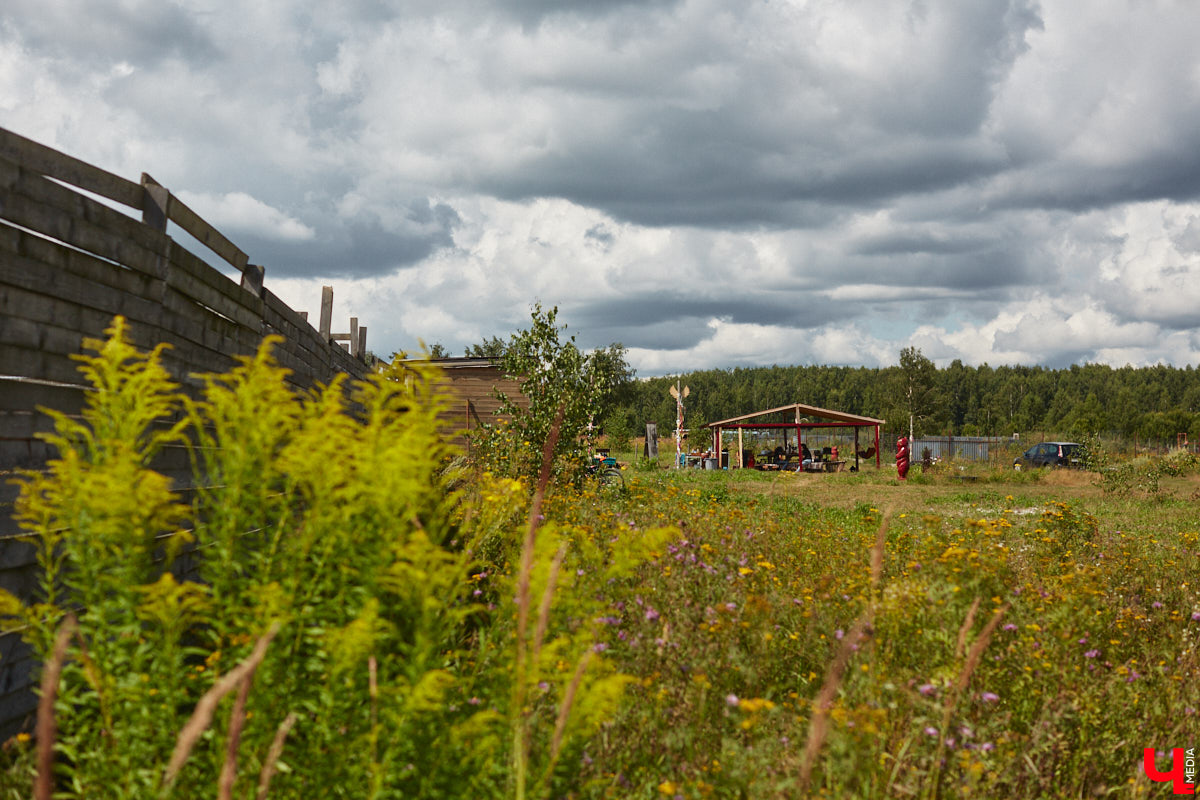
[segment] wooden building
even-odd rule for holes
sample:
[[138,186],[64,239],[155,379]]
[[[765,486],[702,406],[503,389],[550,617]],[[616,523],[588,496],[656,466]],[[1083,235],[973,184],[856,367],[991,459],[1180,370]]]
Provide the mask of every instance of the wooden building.
[[453,398],[449,412],[443,416],[445,433],[456,443],[465,448],[470,447],[466,433],[487,424],[493,424],[504,418],[499,415],[500,402],[495,395],[497,390],[509,398],[518,406],[524,409],[528,409],[528,401],[522,393],[519,381],[505,374],[499,365],[487,358],[462,357],[433,359],[429,361],[442,370],[450,393]]

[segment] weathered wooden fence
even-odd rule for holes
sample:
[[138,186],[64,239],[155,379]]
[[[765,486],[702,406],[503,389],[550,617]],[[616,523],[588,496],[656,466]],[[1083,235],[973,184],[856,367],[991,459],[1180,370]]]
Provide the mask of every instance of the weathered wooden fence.
[[[264,269],[146,173],[138,184],[0,128],[0,587],[27,597],[36,578],[34,545],[18,539],[12,510],[17,488],[9,479],[15,469],[41,469],[53,454],[36,435],[49,429],[49,419],[36,408],[50,407],[71,415],[79,412],[86,392],[71,356],[81,352],[84,337],[101,338],[116,314],[127,318],[132,341],[143,350],[167,342],[164,364],[185,387],[196,388],[195,373],[224,372],[234,365],[234,355],[253,354],[266,334],[280,334],[284,341],[274,354],[299,388],[330,380],[339,372],[361,377],[367,373],[365,331],[353,319],[350,334],[330,333],[331,289],[323,297],[320,331],[263,286]],[[0,737],[8,735],[33,706],[30,684],[32,663],[18,636],[0,634]],[[241,273],[239,284],[169,237],[169,223],[177,226]],[[154,466],[186,489],[192,479],[185,449],[168,450]],[[139,219],[115,207],[133,208]],[[348,351],[336,341],[348,339]]]

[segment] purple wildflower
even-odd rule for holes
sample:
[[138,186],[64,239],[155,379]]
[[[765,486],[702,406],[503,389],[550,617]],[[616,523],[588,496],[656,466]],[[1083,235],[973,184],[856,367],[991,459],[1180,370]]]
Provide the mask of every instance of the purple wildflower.
[[921,695],[928,697],[933,695],[937,692],[936,686],[930,683],[927,683],[920,686],[918,690]]
[[999,695],[992,692],[984,692],[980,694],[980,698],[983,702],[990,703],[997,703],[1000,699]]

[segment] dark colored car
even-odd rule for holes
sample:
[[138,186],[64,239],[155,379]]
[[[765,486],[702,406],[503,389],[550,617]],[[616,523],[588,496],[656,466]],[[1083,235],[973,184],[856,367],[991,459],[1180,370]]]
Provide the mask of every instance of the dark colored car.
[[1014,460],[1014,469],[1019,470],[1028,467],[1032,468],[1052,466],[1082,468],[1083,464],[1083,447],[1080,443],[1066,442],[1043,442],[1030,448]]

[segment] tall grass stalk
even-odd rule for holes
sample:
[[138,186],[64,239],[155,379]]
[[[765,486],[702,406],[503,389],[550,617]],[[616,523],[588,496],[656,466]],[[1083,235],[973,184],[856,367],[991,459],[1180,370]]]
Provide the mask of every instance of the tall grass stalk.
[[53,773],[56,726],[54,708],[59,682],[69,643],[78,625],[74,615],[68,615],[59,627],[56,635],[51,658],[44,668],[37,712],[36,734],[37,742],[37,765],[32,794],[36,800],[51,800],[53,793],[54,777]]
[[811,776],[828,732],[830,710],[839,690],[853,653],[873,635],[872,623],[874,616],[878,587],[882,577],[883,558],[890,515],[890,511],[883,515],[871,550],[869,588],[870,600],[843,640],[828,667],[821,687],[813,703],[806,742],[801,761],[799,776],[799,785],[801,792],[807,792],[811,780]]
[[239,746],[246,719],[246,706],[253,679],[253,671],[246,674],[239,683],[238,693],[231,712],[225,757],[218,780],[218,800],[231,800],[237,775],[237,759]]
[[[978,666],[987,647],[995,631],[1010,606],[1005,604],[993,612],[992,616],[979,635],[971,644],[964,663],[955,680],[944,704],[937,750],[934,758],[931,777],[928,783],[928,797],[935,798],[940,795],[943,774],[942,761],[945,755],[947,736],[956,706],[966,690],[972,675]],[[976,597],[960,630],[958,653],[961,658],[961,649],[982,598]]]
[[168,795],[196,743],[211,723],[217,706],[222,698],[244,682],[252,675],[265,656],[268,646],[279,630],[279,622],[272,624],[266,633],[258,639],[250,656],[227,673],[201,697],[188,721],[178,735],[175,747],[162,779],[163,793]]
[[525,800],[527,773],[530,754],[530,737],[528,713],[525,707],[527,699],[528,671],[527,637],[531,603],[531,581],[536,548],[537,534],[542,518],[541,510],[550,480],[555,451],[566,405],[560,406],[545,443],[536,491],[530,510],[526,535],[522,546],[516,598],[517,616],[514,693],[512,706],[513,722],[513,747],[514,795],[518,800]]
[[264,800],[268,795],[272,779],[277,769],[283,750],[286,739],[298,718],[296,712],[290,712],[278,727],[269,749],[267,757],[262,768],[255,800]]

